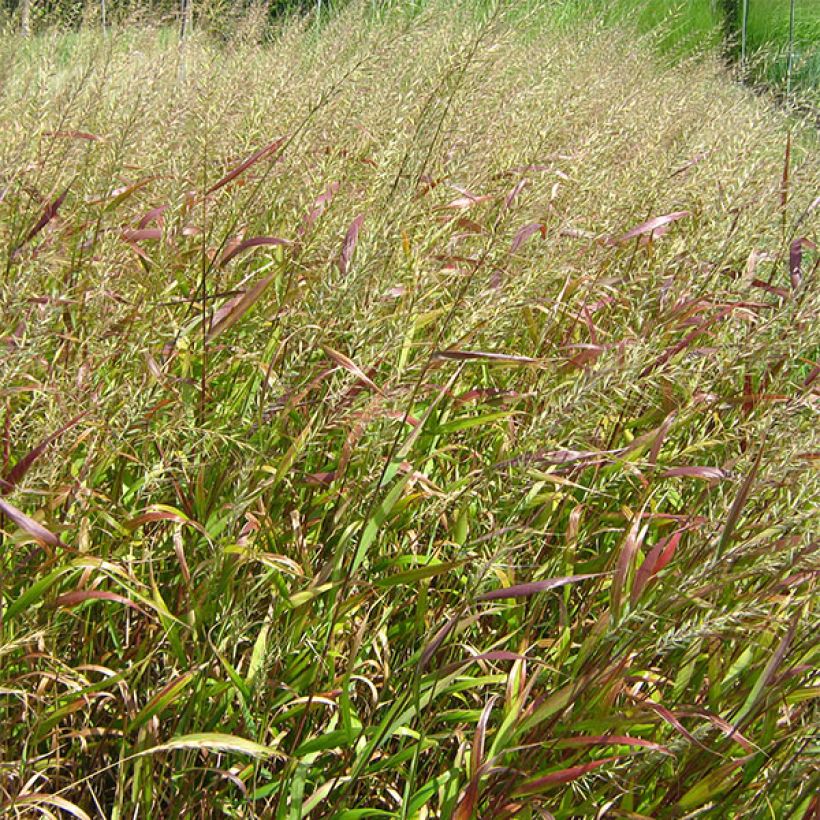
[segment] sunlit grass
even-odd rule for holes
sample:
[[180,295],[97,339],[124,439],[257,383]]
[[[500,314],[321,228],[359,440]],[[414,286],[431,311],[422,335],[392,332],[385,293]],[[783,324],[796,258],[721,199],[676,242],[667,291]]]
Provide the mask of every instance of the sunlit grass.
[[23,817],[66,811],[80,817],[596,817],[806,817],[816,808],[816,553],[818,332],[818,155],[816,134],[726,79],[717,57],[699,57],[669,69],[628,32],[578,24],[571,32],[534,17],[427,8],[412,17],[364,5],[317,26],[293,21],[263,47],[251,22],[226,46],[195,36],[182,50],[148,27],[79,34],[66,61],[56,35],[0,43],[0,240],[4,258],[0,294],[0,813]]

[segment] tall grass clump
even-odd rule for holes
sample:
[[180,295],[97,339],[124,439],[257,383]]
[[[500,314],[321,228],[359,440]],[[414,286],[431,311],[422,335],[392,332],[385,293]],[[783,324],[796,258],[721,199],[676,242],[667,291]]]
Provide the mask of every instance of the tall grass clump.
[[816,134],[725,79],[718,58],[702,57],[670,69],[624,30],[579,24],[570,32],[539,17],[436,3],[412,14],[362,3],[322,22],[290,20],[266,46],[246,32],[223,45],[195,32],[182,49],[149,25],[79,35],[66,61],[59,32],[0,42],[0,608],[0,815],[12,817],[487,817],[813,817],[819,806],[813,739],[817,733],[818,253],[820,166]]

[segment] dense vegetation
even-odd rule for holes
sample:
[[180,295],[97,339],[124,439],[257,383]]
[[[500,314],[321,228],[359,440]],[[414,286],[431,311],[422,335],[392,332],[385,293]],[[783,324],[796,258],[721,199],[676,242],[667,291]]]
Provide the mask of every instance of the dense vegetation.
[[0,372],[0,815],[12,817],[436,817],[811,818],[817,815],[817,563],[820,155],[816,131],[727,79],[720,56],[701,54],[673,67],[631,31],[577,18],[570,28],[547,9],[497,11],[437,2],[411,14],[356,3],[323,24],[291,19],[263,46],[264,13],[243,16],[227,44],[196,32],[181,47],[166,29],[145,25],[6,38],[0,43]]

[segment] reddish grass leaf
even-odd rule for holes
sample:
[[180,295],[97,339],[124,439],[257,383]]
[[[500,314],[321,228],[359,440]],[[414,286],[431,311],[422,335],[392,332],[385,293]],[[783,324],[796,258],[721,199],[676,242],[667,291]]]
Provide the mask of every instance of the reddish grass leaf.
[[644,222],[628,231],[616,240],[616,244],[622,244],[636,237],[648,234],[652,234],[670,224],[691,215],[689,211],[679,211],[652,218]]
[[306,483],[315,486],[329,486],[336,479],[337,471],[326,471],[307,474],[304,477]]
[[240,253],[250,249],[262,246],[279,246],[292,244],[290,240],[280,238],[272,236],[259,236],[244,240],[227,250],[220,261],[220,265],[223,266]]
[[550,787],[571,782],[600,767],[620,759],[625,756],[620,754],[553,772],[541,777],[524,783],[513,791],[512,796],[517,797],[536,794]]
[[255,303],[279,274],[273,273],[258,281],[253,287],[241,294],[231,299],[217,310],[214,314],[207,335],[209,341],[215,338],[238,322]]
[[338,262],[338,266],[342,275],[346,275],[348,271],[350,263],[358,241],[359,234],[364,218],[364,214],[359,214],[354,219],[348,229],[343,243]]
[[719,547],[722,551],[728,545],[747,500],[760,466],[765,447],[766,439],[764,434],[754,461],[727,515],[727,519],[722,532]]
[[202,534],[207,537],[207,531],[203,525],[196,521],[174,512],[170,510],[154,509],[149,509],[125,523],[125,527],[130,530],[134,530],[148,523],[163,521],[168,521],[182,525],[187,525],[192,527]]
[[700,479],[705,480],[721,480],[727,478],[726,472],[719,468],[707,466],[683,466],[666,470],[661,476],[665,478],[676,477],[683,477]]
[[459,361],[491,361],[511,363],[531,364],[538,363],[539,360],[530,357],[490,352],[478,351],[440,350],[435,350],[432,355],[432,359]]
[[91,133],[78,130],[60,130],[58,131],[49,131],[44,134],[46,136],[62,138],[78,139],[88,141],[98,141],[102,138]]
[[494,196],[488,195],[483,195],[479,196],[465,193],[465,195],[457,198],[446,204],[444,207],[448,209],[463,210],[470,208],[474,205],[484,203],[492,200]]
[[507,195],[504,201],[504,208],[507,209],[511,206],[529,182],[526,178],[522,178],[514,186]]
[[454,816],[454,820],[469,820],[473,815],[478,802],[481,771],[484,755],[484,749],[487,724],[494,704],[498,696],[492,696],[486,703],[478,720],[473,740],[470,757],[470,781],[462,797],[457,806]]
[[327,187],[323,193],[315,200],[312,210],[305,216],[298,230],[300,236],[310,229],[327,208],[338,191],[340,186],[339,182],[332,182]]
[[660,426],[654,439],[648,458],[648,463],[654,467],[656,463],[666,437],[670,428],[676,417],[676,413],[672,412],[666,418]]
[[600,577],[603,573],[595,573],[552,578],[541,581],[527,583],[490,591],[479,595],[476,600],[482,602],[503,599],[511,599],[525,597],[569,584],[592,578]]
[[168,209],[169,205],[161,205],[150,210],[143,215],[137,223],[137,227],[140,229],[144,229],[153,222],[157,222],[161,227],[163,223],[163,214]]
[[649,699],[640,697],[627,693],[636,702],[654,712],[666,722],[678,731],[688,740],[703,749],[709,750],[703,744],[694,737],[671,711],[665,707]]
[[787,289],[775,286],[757,278],[752,280],[751,285],[784,299],[789,298],[789,293]]
[[89,600],[103,600],[122,604],[133,609],[148,618],[148,613],[134,602],[128,598],[119,594],[108,591],[100,590],[78,590],[73,592],[68,593],[58,596],[55,602],[55,606],[66,608],[71,608],[76,606]]
[[55,547],[69,548],[55,535],[36,521],[5,500],[0,497],[0,515],[4,515],[11,520],[14,524],[27,533],[39,542]]
[[441,675],[448,675],[454,671],[475,662],[488,661],[530,661],[533,660],[524,655],[506,650],[495,650],[488,652],[477,654],[449,664],[441,669]]
[[752,752],[759,750],[753,744],[730,723],[722,718],[706,710],[700,709],[699,710],[679,711],[678,714],[682,717],[700,717],[710,722],[725,735],[736,742],[747,751]]
[[643,591],[651,578],[662,570],[671,560],[680,542],[684,529],[680,529],[666,538],[659,540],[652,548],[637,571],[631,593],[631,605],[634,607]]
[[793,241],[790,246],[789,269],[790,279],[793,289],[797,289],[800,285],[802,280],[802,271],[803,247],[816,251],[816,244],[804,236]]
[[156,241],[162,239],[162,228],[139,228],[137,229],[126,229],[121,232],[121,237],[125,242],[132,243],[149,240]]
[[628,574],[638,550],[646,533],[646,529],[641,527],[642,519],[640,515],[635,515],[618,557],[616,564],[611,591],[611,610],[615,619],[619,617],[623,592],[625,588]]
[[546,227],[544,224],[535,222],[522,227],[516,234],[511,244],[510,253],[515,253],[522,244],[533,235],[540,232],[543,239],[546,239]]
[[674,755],[667,747],[647,740],[628,736],[612,735],[604,735],[602,736],[579,736],[562,738],[556,744],[557,748],[618,745],[645,748],[672,756]]
[[699,326],[688,334],[683,339],[672,346],[641,371],[641,379],[659,367],[665,364],[676,355],[687,347],[696,339],[708,330],[711,325],[729,315],[732,311],[733,307],[726,307],[713,316],[702,321]]
[[712,152],[711,150],[696,154],[694,157],[676,169],[670,176],[673,178],[683,173],[690,168],[698,164],[709,156]]
[[0,494],[5,495],[9,493],[23,478],[34,463],[42,454],[49,445],[79,422],[87,414],[83,413],[76,416],[55,432],[44,439],[17,462],[11,470],[0,478]]
[[351,359],[345,355],[325,345],[321,346],[326,355],[340,366],[354,375],[356,378],[381,395],[383,395],[382,391],[362,369]]
[[36,237],[57,214],[67,195],[69,190],[69,186],[54,200],[46,206],[40,218],[30,230],[20,245],[15,250],[15,254],[24,245]]
[[214,193],[235,179],[241,174],[253,165],[277,151],[285,141],[286,137],[280,137],[257,151],[250,156],[219,180],[206,191],[205,195],[208,196]]

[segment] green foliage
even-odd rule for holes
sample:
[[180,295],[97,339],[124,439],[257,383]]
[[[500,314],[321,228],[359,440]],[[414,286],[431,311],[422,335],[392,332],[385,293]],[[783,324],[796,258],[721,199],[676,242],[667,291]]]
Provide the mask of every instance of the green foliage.
[[630,29],[577,19],[571,30],[542,9],[443,4],[408,9],[359,3],[315,23],[292,16],[264,47],[255,10],[214,38],[201,27],[181,48],[173,28],[118,25],[0,41],[0,363],[0,812],[3,816],[148,817],[561,817],[806,816],[816,805],[816,548],[818,349],[818,134],[730,81],[711,53],[674,65]]

